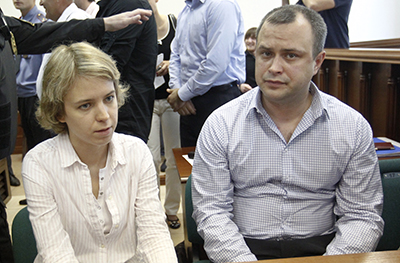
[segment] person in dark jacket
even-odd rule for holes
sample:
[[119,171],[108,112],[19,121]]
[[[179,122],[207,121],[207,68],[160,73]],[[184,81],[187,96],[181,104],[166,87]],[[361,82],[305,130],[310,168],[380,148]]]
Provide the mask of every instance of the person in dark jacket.
[[[106,32],[100,42],[99,47],[105,52],[110,55],[116,60],[118,69],[121,74],[121,81],[130,86],[129,95],[126,102],[119,110],[118,123],[116,132],[137,136],[147,143],[150,131],[155,97],[154,82],[156,67],[156,61],[158,52],[157,39],[157,26],[153,15],[149,20],[140,25],[131,25],[117,32]],[[102,0],[97,4],[101,7],[96,17],[106,17],[137,8],[152,9],[147,0]]]

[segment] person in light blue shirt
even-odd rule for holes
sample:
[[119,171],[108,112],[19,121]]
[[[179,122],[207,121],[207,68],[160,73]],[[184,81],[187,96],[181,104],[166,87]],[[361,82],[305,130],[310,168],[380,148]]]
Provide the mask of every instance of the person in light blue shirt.
[[320,91],[311,80],[318,71],[325,57],[323,49],[326,35],[326,26],[322,18],[317,12],[300,5],[287,5],[268,12],[257,30],[256,65],[256,79],[258,86],[214,111],[205,123],[198,140],[192,173],[193,215],[198,227],[199,234],[203,237],[205,250],[212,262],[240,262],[274,258],[370,252],[374,250],[383,232],[384,221],[381,217],[383,196],[377,156],[375,151],[371,127],[361,114],[335,98]]
[[223,104],[241,94],[237,84],[243,83],[245,79],[245,62],[244,29],[243,20],[240,8],[236,0],[188,0],[178,19],[175,38],[171,45],[170,74],[170,94],[168,100],[174,110],[181,114],[180,128],[181,132],[181,147],[195,146],[199,132],[205,120],[211,112]]
[[[21,118],[21,123],[27,142],[27,149],[28,151],[41,142],[51,137],[51,133],[41,128],[36,119],[35,114],[38,101],[36,90],[36,85],[38,73],[42,62],[43,55],[22,55],[20,61],[19,70],[16,77],[18,102],[18,108]],[[41,23],[46,21],[45,13],[41,12],[35,4],[35,0],[19,0],[14,2],[15,7],[21,11],[21,19],[27,21],[34,23]]]

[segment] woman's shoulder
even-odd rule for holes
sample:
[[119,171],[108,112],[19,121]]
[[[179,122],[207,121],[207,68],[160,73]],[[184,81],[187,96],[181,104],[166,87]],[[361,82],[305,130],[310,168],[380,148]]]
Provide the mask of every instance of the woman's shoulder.
[[147,147],[144,141],[136,136],[130,135],[114,132],[113,139],[112,139],[114,144],[119,145],[119,147],[121,147],[125,149],[133,147],[137,147],[139,148],[143,147]]

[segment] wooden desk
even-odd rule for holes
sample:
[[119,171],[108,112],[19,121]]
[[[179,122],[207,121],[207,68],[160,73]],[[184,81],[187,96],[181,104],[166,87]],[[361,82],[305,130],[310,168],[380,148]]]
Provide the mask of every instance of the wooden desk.
[[262,263],[321,263],[339,263],[337,262],[344,263],[400,263],[400,250],[395,251],[385,251],[368,253],[354,254],[327,256],[302,257],[294,258],[278,259],[266,260],[256,261]]
[[181,178],[181,183],[186,183],[187,179],[191,173],[192,171],[192,165],[187,162],[185,158],[183,158],[183,155],[187,155],[190,152],[194,151],[196,147],[186,147],[182,148],[176,148],[172,149],[175,159],[178,172]]

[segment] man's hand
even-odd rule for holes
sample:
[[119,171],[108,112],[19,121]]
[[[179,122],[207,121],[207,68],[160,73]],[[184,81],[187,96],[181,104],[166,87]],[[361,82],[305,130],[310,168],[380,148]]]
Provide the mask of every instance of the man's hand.
[[148,21],[150,16],[152,15],[152,11],[151,10],[139,9],[135,9],[135,10],[114,15],[110,17],[105,17],[104,20],[105,27],[105,31],[111,31],[109,32],[117,31],[126,27],[131,24],[142,24],[144,20],[145,21]]
[[186,115],[192,115],[196,114],[196,110],[193,104],[190,100],[185,102],[180,99],[178,93],[178,89],[167,89],[167,90],[170,94],[167,99],[173,110],[181,115],[185,116]]
[[245,83],[244,83],[242,84],[241,84],[239,88],[242,93],[244,93],[252,89],[252,88],[249,84]]
[[191,101],[191,100],[184,102],[185,104],[177,111],[180,115],[185,116],[190,115],[194,115],[196,114],[196,110],[195,107]]

